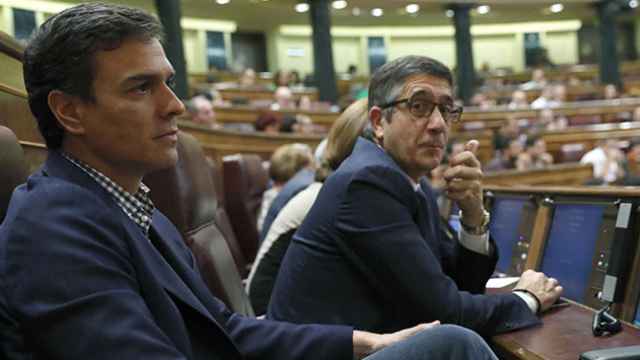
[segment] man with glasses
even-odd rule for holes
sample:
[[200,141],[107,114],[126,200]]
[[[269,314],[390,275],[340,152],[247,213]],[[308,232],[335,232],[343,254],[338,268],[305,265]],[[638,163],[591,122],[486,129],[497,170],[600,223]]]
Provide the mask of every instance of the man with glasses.
[[435,198],[425,176],[442,161],[451,124],[459,120],[463,109],[454,103],[451,73],[445,65],[427,57],[407,56],[382,66],[372,77],[369,90],[369,131],[374,133],[375,142],[359,139],[351,155],[326,182],[317,199],[291,243],[277,278],[268,313],[269,318],[303,323],[320,322],[351,325],[360,329],[389,331],[425,321],[459,324],[487,336],[539,323],[536,314],[549,308],[563,290],[556,280],[534,271],[525,272],[513,293],[483,296],[486,281],[493,273],[498,256],[496,247],[488,233],[489,214],[483,207],[480,164],[473,152],[479,143],[473,140],[465,145],[465,151],[452,157],[444,174],[446,195],[457,203],[461,211],[462,230],[456,240],[448,240],[440,226]]

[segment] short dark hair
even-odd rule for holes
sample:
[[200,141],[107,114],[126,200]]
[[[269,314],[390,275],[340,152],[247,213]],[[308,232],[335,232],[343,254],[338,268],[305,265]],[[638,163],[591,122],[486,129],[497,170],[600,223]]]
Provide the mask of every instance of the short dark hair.
[[53,90],[58,90],[71,95],[77,96],[86,101],[95,102],[93,83],[95,76],[95,54],[99,51],[115,50],[120,47],[123,41],[132,38],[139,38],[142,42],[154,39],[163,40],[164,36],[161,24],[156,18],[142,10],[124,6],[100,3],[92,3],[78,5],[63,11],[51,17],[37,30],[24,51],[23,69],[25,84],[28,94],[29,106],[37,120],[39,129],[48,147],[52,149],[59,148],[62,144],[64,132],[48,105],[48,95]]
[[380,106],[394,101],[401,91],[407,78],[416,75],[429,75],[446,80],[450,86],[454,86],[451,71],[447,66],[436,60],[425,56],[419,56],[411,55],[402,57],[385,64],[376,70],[370,81],[368,96],[368,103],[369,109],[374,106]]

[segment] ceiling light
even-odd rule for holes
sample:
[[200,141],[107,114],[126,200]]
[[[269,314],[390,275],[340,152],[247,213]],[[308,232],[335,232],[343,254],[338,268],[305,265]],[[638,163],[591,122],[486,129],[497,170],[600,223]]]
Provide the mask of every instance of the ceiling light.
[[229,0],[216,0],[216,3],[222,5],[228,4],[231,1]]
[[631,8],[635,8],[638,7],[638,1],[636,0],[631,0],[628,2],[628,6]]
[[563,11],[564,9],[564,8],[563,4],[559,3],[555,3],[549,7],[549,10],[553,13],[558,13]]
[[383,9],[379,8],[375,8],[371,10],[371,15],[375,17],[379,17],[383,15],[384,13]]
[[309,9],[309,4],[307,3],[299,3],[295,5],[295,11],[299,13],[303,13],[308,11]]
[[348,4],[347,1],[343,0],[335,0],[337,1],[333,1],[332,6],[335,9],[340,10],[346,8]]
[[420,10],[420,6],[417,4],[408,4],[405,9],[406,9],[406,12],[412,14],[416,13]]
[[450,9],[448,9],[445,11],[445,15],[450,18],[451,18],[455,15],[454,10]]
[[361,14],[361,9],[358,7],[354,7],[352,10],[352,15],[355,16],[360,16]]
[[478,14],[482,14],[482,15],[486,14],[490,12],[490,6],[486,5],[481,5],[477,7],[477,10]]

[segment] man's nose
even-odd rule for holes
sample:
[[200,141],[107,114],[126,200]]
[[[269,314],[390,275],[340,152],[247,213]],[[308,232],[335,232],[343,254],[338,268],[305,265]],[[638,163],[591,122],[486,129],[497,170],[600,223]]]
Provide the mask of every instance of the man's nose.
[[166,116],[176,116],[180,115],[185,112],[185,107],[182,101],[178,98],[170,87],[166,86],[164,93],[164,95],[161,100],[161,106],[164,106],[164,111],[163,111]]
[[432,131],[443,131],[447,128],[447,124],[445,119],[438,106],[436,106],[430,116],[427,126],[427,130]]

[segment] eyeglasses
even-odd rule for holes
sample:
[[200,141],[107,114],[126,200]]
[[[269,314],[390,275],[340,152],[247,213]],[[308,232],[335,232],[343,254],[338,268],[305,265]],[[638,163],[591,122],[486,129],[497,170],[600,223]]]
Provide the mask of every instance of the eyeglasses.
[[381,109],[389,108],[401,104],[406,103],[407,108],[412,116],[416,119],[427,119],[430,117],[437,106],[443,118],[448,125],[459,121],[463,111],[463,107],[448,104],[444,104],[436,102],[424,92],[417,92],[409,98],[399,99],[380,106]]

